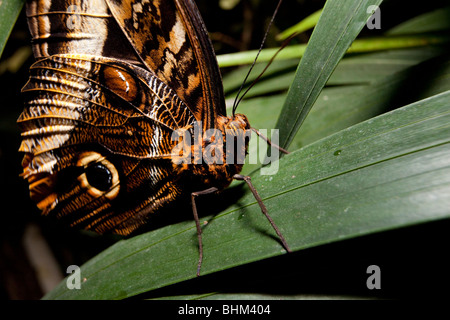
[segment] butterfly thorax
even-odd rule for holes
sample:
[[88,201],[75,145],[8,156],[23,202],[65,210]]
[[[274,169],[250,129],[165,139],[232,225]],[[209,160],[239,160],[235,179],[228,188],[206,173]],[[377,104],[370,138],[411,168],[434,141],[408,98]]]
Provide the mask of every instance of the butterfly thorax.
[[201,134],[201,139],[197,134],[195,126],[188,126],[181,129],[180,142],[174,149],[175,153],[172,159],[174,171],[181,177],[188,176],[192,183],[191,189],[195,191],[206,189],[211,187],[215,187],[220,190],[224,189],[231,183],[234,175],[239,173],[242,169],[247,152],[250,135],[250,125],[246,116],[241,114],[237,114],[231,117],[221,116],[217,117],[217,128],[207,130]]

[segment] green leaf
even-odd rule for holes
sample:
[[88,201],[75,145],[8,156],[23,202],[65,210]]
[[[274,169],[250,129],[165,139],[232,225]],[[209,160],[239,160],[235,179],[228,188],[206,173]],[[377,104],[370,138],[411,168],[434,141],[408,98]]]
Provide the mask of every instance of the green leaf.
[[[291,148],[295,150],[348,127],[383,113],[389,108],[393,108],[449,90],[450,66],[449,57],[445,55],[445,48],[432,48],[426,47],[365,54],[344,58],[337,67],[316,102],[292,143]],[[285,98],[284,93],[275,95],[258,97],[244,100],[239,106],[239,112],[247,115],[251,125],[260,130],[266,128],[274,128],[276,119],[273,115],[278,114]],[[288,72],[281,77],[276,74],[285,67],[293,66],[285,61],[275,73],[266,80],[262,79],[253,89],[257,92],[262,92],[261,88],[267,89],[266,94],[284,85],[288,90],[288,84],[284,82],[283,78],[294,77],[294,71]],[[250,155],[266,151],[266,143],[254,135],[250,141],[249,150]],[[257,169],[261,166],[261,162],[244,165],[243,174],[248,174]],[[228,84],[239,75],[236,71],[223,79]],[[404,96],[402,92],[415,92]]]
[[[258,50],[249,50],[251,51],[246,51],[221,55],[217,56],[218,63],[221,68],[253,63],[258,53]],[[284,48],[283,50],[279,52],[276,58],[278,60],[283,60],[302,57],[306,49],[306,44],[301,44],[299,45],[295,45]],[[261,51],[258,57],[259,62],[269,62],[278,51],[278,48],[271,48],[269,49],[265,49]]]
[[211,294],[195,295],[171,296],[158,298],[153,300],[340,300],[349,300],[368,299],[356,296],[342,295],[329,295],[307,294],[292,295],[286,294],[287,295],[277,294],[262,294],[240,293],[229,294],[225,293],[209,293]]
[[341,60],[327,83],[327,86],[343,86],[367,84],[375,83],[381,81],[387,77],[391,77],[398,73],[405,72],[428,60],[434,59],[439,56],[445,55],[448,50],[444,47],[437,47],[427,46],[425,47],[391,50],[371,53],[361,54],[348,56]]
[[[351,55],[341,60],[328,81],[326,86],[334,86],[365,85],[382,80],[396,73],[401,72],[423,61],[445,54],[446,50],[444,46],[442,47],[425,46],[425,47],[392,50],[373,53],[369,54]],[[295,68],[297,65],[297,60],[284,60],[282,61],[275,61],[266,72],[246,95],[246,100],[252,97],[288,90],[295,76]],[[236,94],[239,87],[249,68],[239,68],[229,73],[223,78],[223,82],[226,89],[227,99],[232,100]],[[248,79],[249,83],[257,77],[265,66],[265,63],[257,63]],[[244,99],[242,106],[246,104]]]
[[[314,107],[298,132],[291,145],[294,150],[350,126],[371,118],[396,107],[431,96],[444,91],[450,90],[450,61],[448,56],[440,56],[440,50],[435,51],[428,49],[425,55],[420,54],[419,50],[409,50],[409,59],[401,59],[402,54],[398,52],[387,54],[373,54],[363,57],[358,57],[342,60],[343,64],[337,68],[329,82],[338,85],[324,88],[316,102]],[[370,80],[368,75],[362,76],[358,68],[373,76]],[[355,82],[358,84],[348,85],[341,85],[345,82],[350,83]],[[417,57],[412,55],[416,51]]]
[[[371,52],[385,50],[398,49],[416,47],[422,47],[432,45],[442,45],[450,42],[450,36],[439,34],[416,34],[418,35],[396,36],[392,36],[374,37],[355,40],[345,53],[354,53]],[[256,58],[258,51],[254,50],[221,55],[217,56],[220,67],[227,67],[236,66],[244,64],[251,64]],[[304,54],[307,46],[304,44],[288,46],[278,53],[275,59],[276,61],[301,58]],[[277,48],[263,49],[258,58],[258,62],[268,62],[278,52]]]
[[419,34],[415,35],[395,36],[372,37],[371,38],[355,40],[346,53],[352,53],[371,52],[375,51],[402,48],[425,46],[443,44],[450,42],[450,36],[446,35],[436,34],[428,34],[424,35]]
[[367,12],[370,5],[378,5],[383,1],[379,0],[340,1],[336,0],[329,0],[326,4],[318,24],[314,30],[304,55],[299,65],[293,84],[289,90],[287,98],[276,127],[280,129],[280,146],[286,149],[292,141],[305,118],[331,74],[340,60],[372,14]]
[[450,7],[446,7],[444,8],[438,9],[431,12],[428,12],[416,17],[409,20],[387,31],[387,35],[401,35],[417,33],[434,32],[446,30],[450,29]]
[[316,25],[322,12],[322,9],[313,13],[295,25],[289,28],[282,32],[277,36],[277,40],[284,40],[286,39],[293,34],[303,32],[312,28]]
[[[252,175],[253,181],[271,214],[294,251],[362,235],[450,217],[450,111],[448,107],[450,91],[443,93],[382,115],[346,129],[290,154],[271,165],[274,172],[278,163],[278,172],[273,175]],[[186,221],[118,242],[81,267],[81,274],[84,279],[79,290],[68,290],[65,281],[44,298],[51,299],[119,299],[133,296],[195,277],[198,254],[194,221]],[[280,255],[285,253],[247,188],[236,187],[227,190],[223,196],[226,202],[236,191],[246,193],[227,209],[213,217],[203,218],[209,222],[203,226],[204,254],[203,275],[269,257]]]
[[13,27],[25,2],[25,0],[2,0],[0,3],[0,58],[4,48]]
[[[256,83],[257,87],[261,81],[268,78],[277,78],[278,75],[283,75],[286,73],[292,73],[292,75],[289,84],[287,84],[285,89],[287,89],[291,83],[299,60],[297,58],[292,60],[280,60],[274,61],[266,71],[260,81]],[[249,66],[245,66],[234,70],[226,74],[223,78],[223,82],[225,93],[228,99],[236,95],[237,91],[241,85],[243,80],[248,72]],[[247,83],[250,83],[257,78],[267,65],[266,63],[256,63],[252,71],[247,80]],[[247,93],[246,98],[248,98],[251,91]]]

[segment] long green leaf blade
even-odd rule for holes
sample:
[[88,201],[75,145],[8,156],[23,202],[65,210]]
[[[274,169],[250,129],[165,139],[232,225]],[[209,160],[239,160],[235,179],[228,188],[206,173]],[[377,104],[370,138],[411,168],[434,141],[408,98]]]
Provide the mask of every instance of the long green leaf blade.
[[289,90],[288,95],[276,127],[280,129],[280,145],[286,149],[292,140],[331,74],[340,60],[372,14],[368,9],[373,5],[378,6],[383,0],[368,0],[350,1],[328,0],[325,6],[321,17],[312,35],[304,55],[300,63],[293,83]]
[[[371,119],[328,137],[286,156],[279,160],[278,174],[270,175],[254,175],[253,180],[269,211],[294,250],[298,250],[379,231],[450,217],[450,111],[448,107],[450,91],[443,93]],[[195,277],[198,254],[194,222],[190,221],[169,226],[117,243],[81,267],[81,277],[85,279],[80,290],[69,290],[64,282],[45,298],[50,299],[116,299],[129,297]],[[248,190],[238,188],[237,192],[245,191],[245,195],[233,205],[213,218],[203,228],[205,257],[202,272],[206,274],[285,253],[273,231],[261,214],[258,206]],[[230,198],[237,189],[225,193],[224,197]]]
[[310,29],[311,28],[312,28],[316,25],[319,18],[322,13],[322,9],[313,13],[295,25],[287,29],[282,32],[277,36],[277,40],[284,40],[296,33],[300,33]]
[[26,0],[2,0],[0,3],[0,58],[2,54],[6,43],[8,39],[15,22]]

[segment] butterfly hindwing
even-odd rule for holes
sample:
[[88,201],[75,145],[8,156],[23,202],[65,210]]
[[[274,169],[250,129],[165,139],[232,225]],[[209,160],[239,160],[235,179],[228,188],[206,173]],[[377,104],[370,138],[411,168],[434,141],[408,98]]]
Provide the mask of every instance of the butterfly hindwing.
[[[73,225],[79,224],[86,228],[102,232],[110,230],[120,233],[128,233],[139,224],[139,213],[144,207],[156,209],[179,194],[179,188],[173,180],[173,169],[170,154],[175,145],[171,138],[173,131],[193,123],[196,119],[180,99],[153,74],[136,66],[109,58],[81,55],[56,55],[40,61],[32,66],[30,79],[23,91],[26,97],[26,106],[18,121],[23,133],[23,139],[20,150],[28,154],[24,161],[24,177],[29,179],[31,196],[45,212],[53,212]],[[110,183],[103,187],[100,181],[89,181],[89,172],[102,174],[102,169],[110,172]],[[97,164],[99,168],[89,169]],[[122,230],[125,221],[126,228]]]

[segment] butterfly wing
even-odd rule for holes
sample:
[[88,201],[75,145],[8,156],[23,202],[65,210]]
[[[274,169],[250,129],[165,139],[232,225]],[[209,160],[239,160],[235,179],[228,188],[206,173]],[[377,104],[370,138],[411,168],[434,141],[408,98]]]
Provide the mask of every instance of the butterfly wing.
[[27,13],[29,28],[32,36],[34,56],[39,59],[56,54],[72,53],[96,55],[124,60],[136,64],[142,63],[173,90],[181,98],[194,114],[197,120],[202,121],[204,129],[217,127],[216,120],[217,116],[226,114],[221,77],[212,46],[202,19],[193,0],[163,0],[141,1],[98,0],[82,1],[73,4],[63,1],[41,1],[33,0],[27,2]]
[[194,3],[190,0],[132,1],[100,0],[80,1],[75,5],[62,1],[42,1],[32,0],[27,2],[28,21],[33,39],[33,50],[38,61],[30,70],[30,80],[24,88],[25,109],[18,121],[22,131],[23,141],[19,150],[25,152],[23,176],[29,180],[31,195],[45,215],[55,215],[71,224],[100,232],[111,231],[122,234],[128,234],[144,222],[147,215],[178,198],[192,182],[182,181],[170,158],[175,142],[170,139],[174,130],[192,125],[195,120],[203,120],[203,129],[215,127],[216,117],[225,113],[221,79],[211,44]]
[[135,51],[125,37],[117,36],[123,33],[111,14],[105,0],[94,0],[73,2],[69,1],[47,1],[29,0],[26,6],[26,11],[29,29],[32,37],[32,47],[35,58],[39,60],[57,54],[75,53],[80,54],[87,54],[114,58],[136,63],[141,63]]
[[211,43],[202,19],[195,4],[192,0],[174,0],[132,1],[106,0],[112,14],[143,63],[174,91],[183,100],[193,113],[198,121],[202,121],[204,130],[217,127],[215,121],[218,115],[226,115],[222,83],[220,73]]
[[71,224],[100,232],[111,231],[121,234],[128,234],[143,223],[145,216],[177,198],[181,191],[174,176],[171,154],[176,142],[170,139],[174,130],[192,124],[195,120],[194,116],[174,92],[150,72],[133,65],[113,59],[82,55],[56,55],[33,64],[30,79],[23,90],[26,98],[26,106],[18,121],[23,137],[20,151],[25,152],[23,176],[29,180],[31,197],[36,201],[45,214],[55,215]]

